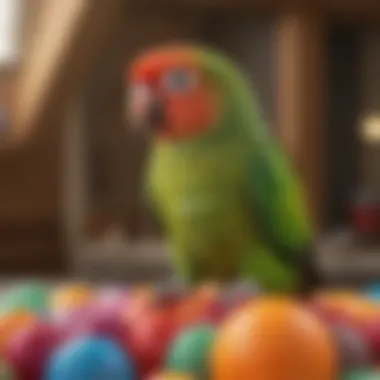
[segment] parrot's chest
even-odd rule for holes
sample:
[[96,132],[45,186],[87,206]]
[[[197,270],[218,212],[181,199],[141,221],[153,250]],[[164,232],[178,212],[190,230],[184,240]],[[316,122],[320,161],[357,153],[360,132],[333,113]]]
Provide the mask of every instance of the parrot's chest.
[[166,160],[162,158],[155,162],[156,166],[151,177],[151,183],[154,190],[156,200],[159,204],[167,223],[184,224],[196,224],[200,226],[206,223],[220,221],[231,217],[231,212],[241,208],[243,191],[243,174],[242,165],[238,165],[225,154],[214,155],[196,156]]

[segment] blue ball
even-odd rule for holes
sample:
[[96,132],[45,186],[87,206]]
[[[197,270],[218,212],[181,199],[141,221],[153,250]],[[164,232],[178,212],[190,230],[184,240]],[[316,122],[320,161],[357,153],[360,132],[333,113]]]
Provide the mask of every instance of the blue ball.
[[127,354],[114,342],[107,339],[92,337],[85,337],[71,342],[58,349],[52,356],[48,364],[45,380],[135,380],[135,373],[133,363]]
[[365,292],[367,298],[368,298],[374,301],[380,302],[380,283],[375,283],[367,287],[367,288]]

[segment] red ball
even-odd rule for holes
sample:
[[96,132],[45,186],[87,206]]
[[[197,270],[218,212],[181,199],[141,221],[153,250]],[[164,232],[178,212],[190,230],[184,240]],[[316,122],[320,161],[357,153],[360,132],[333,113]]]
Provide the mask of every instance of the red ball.
[[376,318],[364,323],[363,324],[360,329],[366,341],[367,341],[372,353],[373,359],[376,363],[376,364],[380,364],[380,317]]
[[201,322],[205,323],[209,323],[214,325],[218,325],[225,320],[225,318],[229,315],[230,309],[229,305],[227,305],[219,300],[217,299],[210,302],[210,303],[207,307],[202,318]]
[[84,322],[88,320],[90,316],[93,312],[93,309],[87,306],[74,309],[69,311],[63,315],[62,315],[60,319],[56,321],[57,325],[62,336],[64,340],[71,338],[81,328],[78,326],[82,326]]
[[179,328],[179,323],[176,319],[172,308],[165,308],[158,307],[141,316],[138,322],[131,326],[131,339],[130,344],[131,353],[135,360],[140,376],[144,377],[158,370],[162,367],[163,363],[168,347],[174,339]]
[[15,370],[16,375],[18,380],[41,380],[48,359],[55,347],[59,344],[60,338],[58,331],[54,325],[39,321],[19,332],[7,345],[5,355]]
[[123,321],[121,312],[119,313],[112,309],[104,308],[98,308],[94,307],[92,308],[84,309],[79,312],[73,314],[66,322],[64,326],[65,334],[65,339],[77,338],[88,335],[102,337],[111,339],[118,343],[122,348],[127,349],[129,345],[129,328]]
[[329,323],[337,323],[341,322],[348,323],[349,319],[342,311],[337,308],[318,302],[310,302],[305,305],[308,310],[318,317],[324,322]]

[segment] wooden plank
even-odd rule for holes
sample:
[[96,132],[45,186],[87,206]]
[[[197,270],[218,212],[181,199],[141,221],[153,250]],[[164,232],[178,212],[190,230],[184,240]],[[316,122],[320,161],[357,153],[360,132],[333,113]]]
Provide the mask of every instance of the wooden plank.
[[364,13],[371,14],[376,13],[380,16],[380,2],[377,0],[322,0],[318,1],[310,0],[222,0],[157,0],[153,3],[149,0],[130,0],[130,5],[136,9],[154,10],[159,9],[164,10],[195,9],[224,10],[229,10],[233,9],[238,10],[270,11],[299,10],[315,10],[345,14],[354,14],[359,15]]
[[50,0],[44,4],[44,8],[38,23],[38,27],[33,40],[33,44],[22,68],[14,111],[13,126],[15,141],[23,141],[45,123],[54,115],[55,118],[66,106],[71,94],[85,73],[94,54],[100,47],[106,34],[112,26],[113,19],[121,10],[123,4],[122,0],[93,1],[89,0]]
[[308,192],[310,203],[310,208],[319,226],[323,220],[324,197],[323,174],[323,158],[324,98],[323,93],[324,79],[324,24],[318,16],[305,13],[290,13],[282,16],[279,20],[277,30],[276,66],[277,92],[277,124],[282,142],[286,149],[293,159],[296,166],[300,173]]

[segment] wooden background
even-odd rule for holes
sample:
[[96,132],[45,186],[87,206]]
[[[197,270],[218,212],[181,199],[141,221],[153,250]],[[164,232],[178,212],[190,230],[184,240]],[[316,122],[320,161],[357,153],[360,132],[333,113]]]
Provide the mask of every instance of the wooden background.
[[[131,2],[115,14],[103,42],[97,42],[95,23],[82,37],[66,66],[66,73],[75,70],[78,51],[85,49],[90,42],[98,48],[85,75],[83,75],[85,123],[86,132],[93,142],[90,146],[94,160],[90,179],[95,187],[105,183],[109,184],[93,194],[93,212],[106,213],[125,222],[129,231],[138,235],[153,228],[143,213],[139,198],[139,178],[146,144],[125,129],[123,117],[123,75],[125,66],[129,59],[145,46],[170,39],[192,39],[213,42],[231,52],[243,62],[248,62],[253,75],[267,71],[274,73],[274,83],[269,75],[256,75],[257,82],[268,117],[278,129],[279,136],[294,159],[310,194],[310,205],[318,222],[323,219],[324,201],[324,108],[325,23],[328,19],[321,8],[328,8],[335,13],[343,12],[347,15],[379,15],[378,1],[324,1],[318,12],[300,10],[295,1],[287,8],[281,1],[257,2],[256,8],[265,11],[277,9],[275,27],[261,35],[273,35],[274,46],[264,42],[259,51],[255,49],[259,42],[255,39],[244,41],[245,28],[235,28],[244,17],[238,7],[252,8],[253,2],[222,1],[221,10],[215,12],[213,1],[185,2],[187,6],[181,9],[166,1],[164,13],[159,12],[140,0],[131,8]],[[0,152],[0,272],[20,271],[61,272],[65,270],[65,259],[62,229],[62,148],[63,112],[58,106],[62,100],[59,88],[64,87],[66,75],[58,80],[53,95],[49,100],[49,116],[43,118],[31,143],[21,150]],[[28,0],[24,23],[23,44],[26,57],[41,6],[48,0]],[[18,77],[18,67],[14,70],[0,71],[0,101],[11,106]],[[268,66],[256,67],[257,62],[268,62]],[[236,8],[236,15],[232,15],[230,8]],[[248,23],[257,23],[253,17]],[[277,64],[270,68],[269,61]],[[109,148],[100,149],[103,143]],[[235,25],[231,20],[236,16]]]

